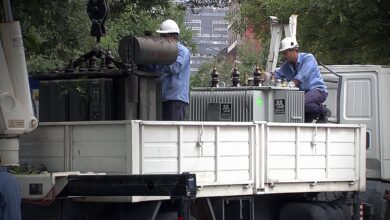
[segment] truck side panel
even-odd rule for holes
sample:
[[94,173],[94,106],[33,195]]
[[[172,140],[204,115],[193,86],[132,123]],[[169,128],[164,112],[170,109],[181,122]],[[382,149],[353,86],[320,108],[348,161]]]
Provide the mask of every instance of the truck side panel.
[[106,121],[104,122],[74,122],[44,123],[34,132],[23,137],[21,143],[22,161],[31,162],[34,166],[45,162],[50,171],[104,172],[110,174],[170,174],[188,172],[197,174],[198,197],[204,197],[283,193],[334,191],[356,191],[363,190],[365,186],[365,143],[365,126],[349,125],[249,122],[172,122],[150,121]]

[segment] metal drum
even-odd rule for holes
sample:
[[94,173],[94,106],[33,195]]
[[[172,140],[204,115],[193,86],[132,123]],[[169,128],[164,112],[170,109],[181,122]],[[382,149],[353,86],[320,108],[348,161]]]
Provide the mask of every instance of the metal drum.
[[121,58],[124,63],[143,64],[150,64],[169,65],[175,62],[178,54],[177,42],[159,37],[149,36],[143,36],[137,37],[129,35],[125,37],[120,41],[119,48],[119,54]]

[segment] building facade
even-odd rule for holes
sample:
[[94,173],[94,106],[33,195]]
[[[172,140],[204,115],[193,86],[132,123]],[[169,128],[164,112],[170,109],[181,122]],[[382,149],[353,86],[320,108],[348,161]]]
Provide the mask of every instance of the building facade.
[[233,18],[228,24],[228,44],[227,53],[229,53],[233,51],[236,47],[236,46],[242,42],[242,36],[241,36],[234,31],[234,23],[238,21],[240,18],[239,7],[239,3],[238,5],[237,1],[229,1],[228,8],[228,14],[229,12],[232,16],[233,14]]
[[228,23],[225,19],[226,13],[229,8],[216,8],[206,7],[208,8],[196,9],[194,14],[191,10],[187,10],[186,17],[186,27],[191,28],[194,33],[194,40],[197,45],[197,50],[190,53],[192,54],[191,61],[191,73],[197,73],[201,65],[205,62],[209,61],[213,59],[222,51],[228,47]]
[[235,32],[234,27],[234,25],[238,25],[236,23],[241,19],[240,14],[240,6],[237,0],[230,0],[228,6],[228,12],[226,12],[233,16],[228,25],[228,43],[227,52],[228,56],[232,59],[236,59],[236,55],[237,47],[246,43],[251,45],[251,50],[259,51],[261,49],[261,45],[260,40],[256,38],[254,29],[252,26],[248,26],[244,29],[243,33],[239,33]]

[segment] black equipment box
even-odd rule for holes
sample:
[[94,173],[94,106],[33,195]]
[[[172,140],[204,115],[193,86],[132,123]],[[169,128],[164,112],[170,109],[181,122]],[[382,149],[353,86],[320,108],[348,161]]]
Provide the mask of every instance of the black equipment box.
[[87,121],[110,120],[121,119],[119,118],[115,118],[114,110],[115,106],[114,85],[113,79],[107,78],[101,78],[97,79],[48,80],[40,81],[39,88],[39,101],[40,105],[39,114],[39,120],[44,122],[67,121]]

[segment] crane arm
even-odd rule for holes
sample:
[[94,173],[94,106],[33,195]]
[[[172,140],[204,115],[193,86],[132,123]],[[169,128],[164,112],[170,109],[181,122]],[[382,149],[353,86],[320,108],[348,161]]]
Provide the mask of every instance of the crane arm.
[[9,22],[0,24],[0,107],[0,136],[9,135],[17,135],[29,132],[37,128],[38,122],[33,113],[32,104],[28,81],[28,77],[25,58],[23,43],[19,22]]

